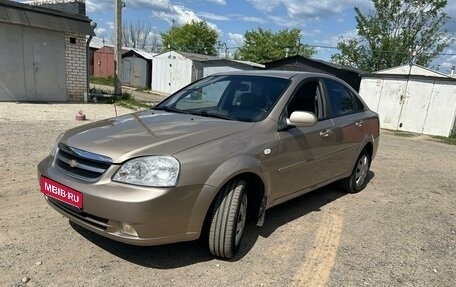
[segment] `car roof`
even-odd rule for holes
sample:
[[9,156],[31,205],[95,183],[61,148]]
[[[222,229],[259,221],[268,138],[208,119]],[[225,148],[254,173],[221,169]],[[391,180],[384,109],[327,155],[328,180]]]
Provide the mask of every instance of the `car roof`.
[[257,76],[264,76],[281,78],[290,79],[298,75],[300,75],[310,77],[330,77],[331,75],[321,73],[307,72],[296,71],[274,70],[251,70],[247,71],[236,71],[224,72],[213,74],[218,76],[221,75],[234,75]]

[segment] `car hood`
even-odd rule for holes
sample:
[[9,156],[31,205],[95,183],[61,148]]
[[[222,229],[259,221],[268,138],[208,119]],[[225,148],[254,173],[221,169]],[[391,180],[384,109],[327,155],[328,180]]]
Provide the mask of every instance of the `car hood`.
[[254,123],[231,121],[221,119],[152,110],[147,110],[96,122],[69,130],[62,138],[61,142],[75,148],[111,157],[114,163],[119,163],[134,157],[146,155],[171,155],[204,143],[224,137],[250,128]]

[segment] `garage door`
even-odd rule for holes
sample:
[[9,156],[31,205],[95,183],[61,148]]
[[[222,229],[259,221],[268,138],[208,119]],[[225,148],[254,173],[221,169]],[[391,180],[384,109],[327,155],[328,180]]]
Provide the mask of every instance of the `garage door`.
[[0,30],[0,66],[0,101],[67,101],[66,84],[64,33],[7,24],[2,24]]

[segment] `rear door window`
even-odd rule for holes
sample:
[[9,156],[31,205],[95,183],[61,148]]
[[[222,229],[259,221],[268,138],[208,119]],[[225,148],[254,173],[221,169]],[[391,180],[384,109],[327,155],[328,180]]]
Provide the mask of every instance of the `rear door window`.
[[342,84],[336,81],[329,79],[324,79],[325,84],[329,99],[330,100],[331,114],[332,118],[364,111],[364,106],[363,104],[356,95],[352,93],[349,89]]

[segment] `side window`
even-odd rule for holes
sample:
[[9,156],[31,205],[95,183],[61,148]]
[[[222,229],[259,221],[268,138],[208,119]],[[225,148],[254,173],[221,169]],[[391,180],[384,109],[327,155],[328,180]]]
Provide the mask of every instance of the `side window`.
[[331,108],[331,116],[336,117],[354,113],[358,109],[355,109],[355,100],[353,96],[345,86],[333,80],[327,79],[324,80],[329,97]]
[[360,112],[365,111],[365,107],[361,100],[360,100],[358,96],[348,89],[347,89],[349,93],[354,101],[354,112]]
[[318,80],[304,82],[300,87],[298,87],[290,102],[287,107],[288,118],[293,111],[305,111],[314,113],[318,119],[322,119],[324,117],[323,112],[323,108],[321,100],[321,95]]

